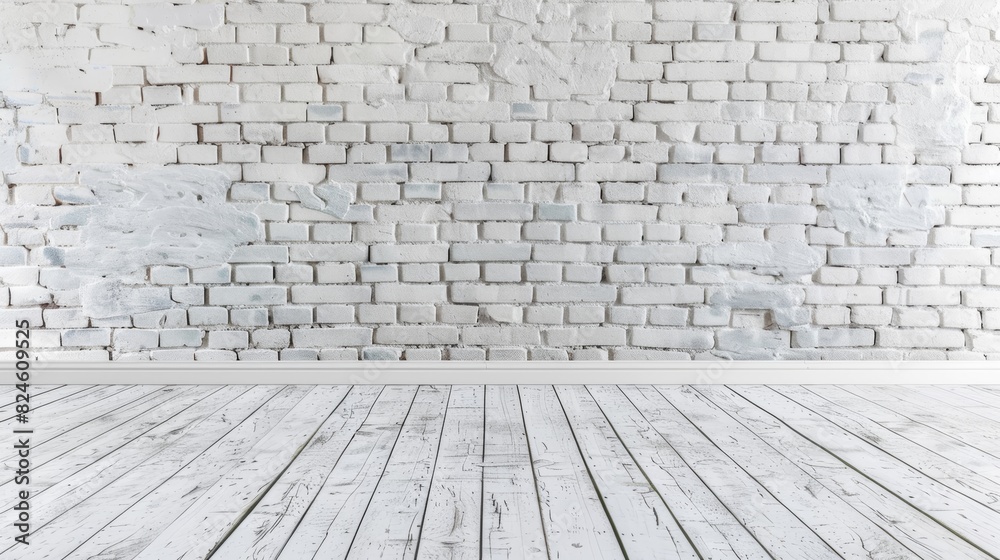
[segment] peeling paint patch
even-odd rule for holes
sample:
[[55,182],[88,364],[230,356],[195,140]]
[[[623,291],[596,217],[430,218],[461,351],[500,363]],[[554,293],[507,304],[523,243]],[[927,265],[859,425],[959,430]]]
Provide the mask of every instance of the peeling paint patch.
[[168,288],[141,286],[127,284],[119,279],[102,279],[97,281],[82,285],[79,289],[79,294],[84,314],[94,318],[103,318],[125,316],[149,312],[166,310],[174,306]]
[[611,45],[605,42],[571,43],[574,30],[579,26],[589,29],[595,28],[595,12],[578,9],[571,10],[568,5],[558,2],[538,2],[534,0],[518,0],[511,2],[503,2],[497,9],[498,15],[521,24],[509,40],[499,45],[490,67],[496,75],[509,83],[533,86],[540,96],[548,98],[563,98],[573,94],[607,95],[615,81],[617,69],[617,56]]
[[531,24],[537,21],[540,5],[539,0],[510,0],[501,2],[497,5],[496,12],[499,16],[526,24]]
[[194,166],[174,166],[147,170],[117,168],[81,172],[80,188],[61,191],[61,197],[72,191],[74,201],[91,204],[78,206],[76,211],[52,220],[52,227],[79,223],[80,245],[65,250],[63,265],[68,273],[81,279],[80,293],[85,315],[97,318],[114,317],[171,308],[173,304],[166,289],[141,287],[128,282],[144,280],[146,267],[157,265],[208,267],[225,263],[238,246],[262,239],[262,226],[257,216],[226,203],[230,182],[222,172]]
[[352,194],[339,184],[333,182],[315,186],[305,183],[295,184],[290,187],[292,191],[299,199],[304,207],[320,211],[338,218],[344,218],[350,209],[350,205],[352,201]]
[[422,44],[432,44],[444,42],[445,22],[438,18],[430,16],[408,4],[394,4],[389,8],[386,22],[388,26],[398,33],[405,41]]
[[966,134],[973,123],[973,107],[969,93],[971,87],[983,78],[969,72],[969,63],[977,64],[990,63],[984,58],[970,58],[970,26],[993,30],[1000,24],[1000,0],[923,0],[902,3],[898,23],[903,38],[916,50],[923,52],[924,63],[892,88],[892,101],[896,109],[892,119],[897,128],[896,146],[912,151],[919,163],[960,163],[962,149],[966,144]]
[[1000,2],[996,0],[922,0],[913,2],[904,2],[901,6],[901,19],[906,22],[913,18],[946,20],[950,22],[963,21],[971,23],[978,23],[985,26],[994,23],[1000,22]]
[[220,4],[186,5],[160,4],[141,4],[133,7],[132,24],[139,27],[182,27],[205,30],[220,27],[224,21],[224,5]]
[[11,126],[0,122],[0,175],[4,176],[18,169],[20,163],[18,157],[18,147],[20,142],[24,135],[20,127]]
[[803,307],[805,296],[804,290],[800,287],[783,285],[771,285],[751,283],[747,282],[734,284],[720,288],[709,295],[708,301],[710,305],[733,309],[762,309],[770,311],[775,322],[781,328],[799,328],[810,324],[810,317],[809,310]]
[[113,77],[112,67],[95,65],[86,68],[46,67],[41,68],[21,62],[17,57],[17,52],[6,55],[0,55],[0,66],[3,70],[0,74],[0,91],[13,91],[36,92],[48,94],[57,94],[81,92],[104,92],[112,87]]
[[818,200],[832,213],[837,229],[850,234],[853,242],[869,245],[883,245],[892,231],[926,231],[944,220],[944,208],[928,206],[927,199],[918,187],[907,187],[907,166],[877,165],[857,166],[843,165],[832,167],[827,185],[819,189]]
[[615,53],[609,46],[599,44],[587,45],[569,44],[550,47],[539,43],[523,43],[519,44],[506,44],[499,47],[491,67],[496,74],[510,83],[533,86],[543,96],[563,96],[571,94],[607,94],[614,83],[617,60]]
[[726,243],[702,248],[699,259],[700,263],[723,265],[737,268],[748,269],[761,274],[783,277],[787,280],[794,280],[813,273],[824,263],[825,259],[821,251],[802,242],[786,241],[776,241],[774,242],[742,242]]

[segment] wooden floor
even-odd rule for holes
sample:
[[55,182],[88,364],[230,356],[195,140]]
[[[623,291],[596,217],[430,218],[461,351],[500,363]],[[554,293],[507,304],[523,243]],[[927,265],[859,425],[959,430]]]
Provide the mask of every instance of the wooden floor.
[[[1000,387],[938,386],[495,386],[79,386],[33,387],[31,546],[12,545],[14,451],[6,444],[0,503],[4,536],[0,558],[35,559],[395,559],[795,559],[1000,559]],[[12,389],[0,389],[6,435],[13,426]]]

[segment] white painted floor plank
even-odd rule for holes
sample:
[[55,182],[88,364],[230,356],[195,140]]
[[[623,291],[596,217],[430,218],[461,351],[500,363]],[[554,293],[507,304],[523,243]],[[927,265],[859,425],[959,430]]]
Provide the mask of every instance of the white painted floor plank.
[[[40,464],[33,474],[33,488],[36,530],[46,522],[66,511],[124,474],[150,456],[170,446],[177,437],[182,437],[226,403],[247,391],[249,387],[228,386],[224,387],[194,387],[180,398],[169,401],[160,407],[147,412],[134,420],[93,439],[50,461]],[[9,513],[11,504],[1,514]]]
[[587,387],[619,437],[645,475],[662,496],[704,560],[764,560],[772,558],[757,541],[705,484],[698,475],[637,410],[617,385],[602,385]]
[[[102,501],[101,516],[108,521],[100,530],[73,552],[70,558],[89,559],[100,556],[108,560],[123,560],[131,558],[150,558],[142,553],[164,528],[170,529],[172,523],[218,482],[229,471],[252,456],[261,441],[275,429],[281,430],[281,421],[315,389],[311,386],[286,386],[251,414],[242,420],[206,449],[177,468],[164,480],[131,503]],[[211,519],[201,531],[215,532],[221,530],[210,523]],[[192,539],[181,545],[190,548],[198,546],[198,540]],[[243,497],[241,489],[234,492],[234,496]],[[194,516],[204,515],[202,510],[195,510]],[[294,448],[297,442],[293,439],[287,443]],[[250,481],[250,485],[267,483],[260,481]],[[109,520],[108,510],[116,512]],[[287,430],[295,430],[295,425],[289,425]],[[171,530],[167,538],[177,533]],[[166,555],[159,558],[170,558]]]
[[682,414],[659,392],[652,386],[622,386],[623,392],[656,430],[698,474],[703,481],[774,558],[839,559],[839,555],[812,530],[726,454]]
[[[29,416],[30,423],[35,427],[41,424],[58,425],[58,420],[63,413],[73,410],[75,406],[71,403],[86,399],[88,395],[103,388],[94,386],[64,385],[40,394],[30,393],[29,398],[30,411]],[[15,423],[16,412],[13,406],[9,405],[2,409],[3,416],[0,420],[0,428],[7,429]],[[54,403],[58,403],[58,412],[50,412]],[[104,391],[110,391],[114,389],[105,387]],[[124,386],[114,386],[121,390]]]
[[651,560],[694,560],[698,558],[693,546],[681,529],[673,513],[632,458],[585,387],[580,385],[556,385],[556,393],[568,420],[575,440],[590,474],[597,488],[623,548],[628,556],[647,558]]
[[992,391],[987,387],[981,386],[952,385],[936,387],[942,390],[948,391],[976,401],[981,404],[986,405],[996,411],[1000,411],[1000,392]]
[[[45,442],[44,446],[32,450],[32,459],[36,482],[41,487],[48,487],[125,444],[144,431],[134,431],[140,424],[149,429],[164,421],[172,410],[179,412],[203,396],[217,389],[206,387],[180,386],[161,389],[138,402],[85,422]],[[6,491],[6,487],[13,484],[13,479],[0,481],[0,492]]]
[[451,386],[421,386],[405,421],[398,440],[391,453],[385,469],[375,489],[347,555],[348,560],[367,560],[377,558],[393,558],[410,559],[415,558],[422,529],[429,488],[432,483]]
[[[14,385],[0,385],[0,417],[6,417],[7,414],[14,411],[10,408],[18,402],[23,402],[23,392]],[[43,393],[54,389],[60,386],[52,386],[28,385],[28,391],[29,399],[32,397],[38,397]],[[22,399],[18,399],[17,395],[22,395]]]
[[1000,474],[996,473],[1000,459],[978,449],[922,423],[918,422],[880,405],[852,393],[839,386],[814,385],[809,387],[810,391],[856,414],[864,417],[891,431],[912,441],[938,454],[963,465],[994,482],[1000,483]]
[[[801,520],[842,557],[875,560],[895,560],[915,557],[909,550],[796,464],[779,453],[745,426],[735,420],[709,396],[725,403],[723,389],[707,388],[702,392],[692,387],[662,386],[657,389],[725,453]],[[835,517],[836,523],[828,522]]]
[[[960,463],[938,454],[877,423],[827,400],[805,387],[797,386],[776,386],[772,389],[796,402],[862,439],[870,445],[880,449],[928,476],[996,511],[1000,511],[1000,484]],[[995,476],[1000,474],[1000,463],[985,466]]]
[[485,386],[456,385],[451,388],[442,434],[418,545],[417,558],[431,560],[447,559],[458,560],[479,560],[481,528],[483,509],[483,468],[485,405]]
[[625,557],[600,498],[591,480],[553,387],[548,385],[519,385],[522,408],[542,512],[542,517],[550,559],[624,559]]
[[[89,440],[77,442],[76,446],[57,457],[39,463],[35,479],[43,492],[60,487],[59,484],[72,475],[107,457],[116,453],[123,448],[127,448],[123,457],[115,456],[119,463],[127,464],[132,449],[140,446],[144,440],[142,436],[162,433],[161,424],[171,421],[174,415],[187,415],[186,411],[211,395],[219,391],[220,387],[192,387],[189,391],[138,414],[137,416]],[[44,460],[48,455],[44,450],[41,456]]]
[[922,385],[905,386],[907,393],[919,395],[939,403],[938,407],[944,406],[959,409],[996,423],[1000,423],[1000,410],[979,400],[965,396],[960,392],[950,391],[942,387]]
[[[187,560],[414,559],[529,560],[606,558],[712,560],[825,559],[1000,560],[1000,541],[993,539],[1000,516],[1000,386],[661,386],[323,386],[33,386],[35,418],[32,560]],[[24,558],[22,551],[4,545],[0,559]]]
[[[237,456],[238,462],[223,459],[217,463],[224,469],[227,464],[233,467],[196,499],[168,526],[142,539],[137,538],[138,528],[133,524],[116,524],[115,529],[129,536],[122,549],[135,549],[141,542],[152,541],[133,558],[149,560],[168,558],[176,560],[195,560],[208,556],[253,506],[305,446],[325,420],[330,417],[351,388],[345,385],[335,386],[315,386],[248,449],[237,453],[235,448],[226,452],[229,457]],[[173,495],[184,496],[183,502],[191,499],[207,483],[206,476],[191,477],[196,484],[191,490],[166,483],[124,515],[139,519],[147,514],[166,517],[156,505],[160,499]],[[106,529],[107,541],[116,541]],[[184,475],[183,471],[170,480],[178,480]],[[262,431],[263,426],[254,426],[254,432]],[[135,511],[145,504],[146,510]],[[177,504],[173,511],[182,511]]]
[[[59,402],[60,411],[51,418],[41,417],[38,421],[38,428],[46,429],[49,433],[56,434],[61,433],[120,408],[134,404],[164,388],[164,386],[148,385],[136,385],[134,386],[103,386],[81,395],[74,395]],[[43,444],[45,440],[39,440],[39,445]]]
[[[39,493],[34,500],[36,527],[33,532],[38,544],[32,551],[39,559],[65,558],[79,545],[98,531],[111,519],[153,489],[157,483],[166,480],[275,395],[282,388],[273,386],[241,387],[233,386],[230,391],[215,393],[227,400],[205,403],[211,406],[192,407],[193,416],[179,415],[127,446],[74,474],[47,491]],[[4,559],[11,550],[6,549],[0,556]]]
[[876,482],[989,554],[1000,557],[1000,540],[996,539],[996,528],[1000,526],[1000,514],[928,477],[877,448],[864,444],[862,439],[830,423],[817,414],[765,386],[734,386],[733,390],[771,413],[787,425]]
[[[935,405],[934,400],[904,391],[905,387],[855,386],[844,386],[845,390],[888,408],[914,421],[919,422],[975,447],[1000,459],[1000,425],[980,416],[947,406]],[[975,426],[975,430],[970,430],[969,426]]]
[[[828,451],[818,446],[763,409],[727,388],[699,387],[699,391],[710,396],[713,403],[727,411],[731,417],[764,441],[777,453],[793,462],[810,476],[837,495],[841,500],[866,517],[872,525],[880,527],[919,558],[941,560],[952,558],[972,558],[985,559],[989,557],[923,513],[862,474],[853,469]],[[904,552],[901,557],[909,556]]]
[[343,402],[266,494],[212,556],[221,559],[251,558],[255,560],[273,560],[278,556],[323,486],[332,469],[369,415],[382,390],[383,386],[354,386]]
[[375,488],[384,471],[399,434],[417,393],[417,386],[388,386],[379,396],[370,413],[332,468],[320,491],[309,506],[290,538],[279,554],[280,560],[297,560],[345,557],[363,517]]
[[[51,424],[44,421],[36,423],[32,450],[37,465],[40,455],[71,441],[79,443],[87,438],[108,430],[123,413],[148,401],[158,402],[162,399],[171,397],[180,389],[176,387],[148,386],[131,386],[118,391],[109,388],[108,392],[96,396],[91,402],[69,405],[70,409],[61,414],[59,424]],[[9,455],[2,460],[6,462],[12,459],[15,455]]]
[[486,416],[483,482],[483,519],[481,552],[483,560],[543,560],[548,559],[538,497],[517,388],[513,385],[488,385],[486,389]]

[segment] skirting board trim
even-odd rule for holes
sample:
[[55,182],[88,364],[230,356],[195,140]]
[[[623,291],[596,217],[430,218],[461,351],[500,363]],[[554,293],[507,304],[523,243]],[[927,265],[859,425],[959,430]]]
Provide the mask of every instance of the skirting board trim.
[[[1000,384],[1000,368],[994,362],[784,361],[603,362],[378,362],[83,362],[35,361],[30,364],[30,384],[206,384],[213,385],[236,384],[805,384]],[[9,374],[0,376],[0,386],[17,383],[14,364],[9,362],[4,365]]]

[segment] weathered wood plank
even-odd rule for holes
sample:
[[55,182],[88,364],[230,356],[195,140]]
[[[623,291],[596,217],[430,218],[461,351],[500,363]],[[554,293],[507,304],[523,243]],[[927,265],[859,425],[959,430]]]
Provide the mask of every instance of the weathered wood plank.
[[[189,405],[195,401],[180,399],[185,395],[198,393],[203,396],[216,389],[187,386],[177,386],[159,390],[138,401],[81,424],[47,441],[37,449],[33,448],[31,452],[35,479],[40,487],[47,487],[95,461],[94,451],[103,450],[110,452],[131,440],[139,433],[129,436],[123,427],[138,424],[140,416],[155,421],[147,427],[155,426],[169,416],[165,413],[169,410],[183,410],[176,407],[175,401]],[[13,479],[0,481],[0,493],[5,486],[13,484]]]
[[541,518],[540,509],[517,387],[512,385],[487,385],[486,390],[486,420],[483,479],[483,496],[482,558],[489,560],[542,560],[548,558]]
[[925,398],[941,403],[941,406],[958,409],[975,414],[994,423],[1000,423],[1000,410],[994,406],[984,403],[979,399],[971,398],[963,394],[962,390],[948,390],[943,386],[914,385],[904,387],[907,393],[919,395],[922,401]]
[[813,412],[767,387],[757,386],[734,386],[733,390],[769,412],[784,423],[905,501],[989,554],[1000,555],[1000,542],[995,539],[996,527],[1000,527],[1000,514],[928,477],[879,449],[864,443],[862,439],[832,424]]
[[258,386],[250,388],[233,386],[234,394],[228,391],[215,393],[226,399],[219,403],[213,399],[204,406],[195,406],[188,410],[192,415],[179,415],[114,453],[63,480],[48,491],[38,494],[34,502],[37,544],[32,551],[41,557],[63,557],[101,529],[111,520],[203,452],[248,416],[252,414],[279,391],[281,387]]
[[[803,387],[797,386],[776,386],[772,389],[816,413],[863,440],[868,444],[878,448],[946,486],[971,498],[995,511],[1000,511],[1000,484],[961,464],[938,454],[867,418],[842,407]],[[1000,474],[1000,464],[986,467],[995,474]]]
[[[702,393],[692,387],[663,386],[657,388],[676,408],[690,420],[726,454],[801,520],[841,556],[845,558],[883,559],[914,558],[913,554],[821,483],[793,462],[781,455]],[[709,388],[703,391],[725,402],[723,392]],[[836,523],[828,523],[830,517],[838,519]]]
[[542,512],[542,518],[550,558],[624,559],[624,554],[616,538],[615,532],[588,473],[579,449],[574,442],[572,431],[552,386],[527,385],[518,387]]
[[[182,394],[137,413],[135,417],[88,440],[82,441],[65,452],[57,456],[50,456],[47,449],[40,454],[41,460],[35,479],[45,492],[67,478],[125,447],[141,445],[141,441],[134,441],[148,434],[157,434],[159,425],[170,421],[174,414],[186,414],[186,410],[218,391],[219,387],[190,387]],[[126,461],[127,455],[121,459]]]
[[992,391],[987,387],[983,386],[949,385],[945,386],[937,386],[937,388],[977,401],[981,404],[986,405],[995,411],[1000,411],[1000,392]]
[[693,467],[704,482],[769,553],[776,558],[837,559],[841,557],[809,527],[736,463],[682,414],[659,392],[651,386],[623,386],[622,390],[644,417],[684,460]]
[[[128,513],[134,518],[152,518],[168,520],[170,515],[157,502],[161,499],[178,496],[171,510],[182,514],[161,530],[162,523],[156,523],[156,529],[139,537],[147,522],[116,524],[117,536],[106,530],[104,539],[95,536],[95,549],[105,554],[114,548],[97,548],[96,541],[111,542],[125,550],[134,550],[144,543],[149,542],[134,558],[152,560],[167,558],[178,560],[197,560],[207,557],[294,459],[325,420],[330,417],[350,389],[348,385],[313,387],[247,450],[227,449],[225,455],[206,465],[234,466],[198,497],[197,493],[215,477],[216,468],[207,468],[211,478],[195,464],[191,463],[191,481],[180,484],[173,483],[186,475],[183,470],[149,496],[132,507]],[[254,432],[259,432],[265,426],[254,426]]]
[[342,558],[346,555],[377,484],[382,475],[417,392],[416,386],[388,386],[380,395],[370,413],[330,472],[320,491],[308,508],[278,557],[283,560],[299,560],[305,558]]
[[432,482],[450,390],[449,386],[422,386],[408,415],[385,470],[375,489],[347,555],[348,559],[365,560],[373,558],[397,558],[410,559],[415,557],[423,526],[428,490]]
[[[40,464],[34,472],[33,480],[36,503],[51,504],[49,511],[37,510],[34,518],[44,520],[59,515],[104,486],[159,449],[169,447],[171,440],[171,431],[175,433],[207,417],[221,406],[247,390],[247,387],[191,387],[187,393],[141,415],[134,420],[91,440],[52,460]],[[57,493],[59,497],[50,499],[51,493]],[[11,511],[9,505],[0,515]]]
[[[791,461],[868,519],[870,523],[880,527],[910,551],[898,556],[903,558],[916,556],[925,559],[972,558],[987,559],[986,555],[923,513],[797,432],[771,414],[729,389],[721,387],[698,387],[699,391],[709,396],[712,401],[729,413],[731,417],[768,444],[777,453]],[[882,556],[892,553],[892,548],[872,551]]]
[[[888,408],[914,421],[924,424],[952,437],[975,447],[1000,459],[1000,425],[980,416],[947,406],[943,406],[931,399],[907,392],[903,386],[888,387],[851,385],[842,387],[847,391]],[[975,430],[969,430],[970,426],[975,426]]]
[[688,465],[632,404],[618,386],[611,385],[589,386],[589,391],[644,474],[661,494],[701,556],[706,560],[738,559],[743,560],[763,560],[772,558],[760,544],[701,480],[695,470]]
[[[121,511],[73,553],[90,559],[98,554],[110,560],[123,560],[139,557],[160,531],[176,519],[227,472],[243,461],[247,454],[299,404],[314,388],[309,386],[287,386],[202,452],[183,464],[158,484],[139,486],[144,494],[131,503],[102,500],[105,509]],[[198,541],[192,539],[182,546],[194,547]]]
[[213,554],[214,558],[251,558],[255,560],[268,560],[276,558],[317,496],[331,472],[363,423],[365,423],[384,387],[363,385],[353,387],[343,402],[323,425],[303,450],[261,500]]
[[693,546],[680,527],[671,510],[632,458],[585,387],[578,385],[556,386],[556,393],[567,417],[576,442],[592,479],[603,497],[603,503],[617,532],[619,541],[629,556],[663,560],[672,559],[696,560],[698,556]]
[[[22,393],[16,384],[0,385],[3,389],[3,395],[0,399],[3,407],[9,406],[14,400],[13,395]],[[28,388],[28,392],[33,395],[38,396],[42,394],[57,389],[66,385],[39,385],[29,383]],[[77,385],[76,388],[93,387],[86,385]]]
[[[177,388],[165,388],[161,386],[130,386],[123,387],[116,391],[114,387],[101,387],[106,391],[89,393],[87,402],[66,403],[67,410],[59,412],[59,422],[40,421],[35,423],[32,447],[33,455],[38,456],[35,451],[41,452],[53,444],[57,444],[67,439],[76,440],[95,430],[107,429],[108,416],[114,418],[115,413],[139,405],[148,400],[156,398],[156,394],[165,389],[168,395],[175,392]],[[4,456],[4,462],[13,459],[15,455]]]
[[870,420],[892,432],[908,439],[934,452],[966,467],[995,482],[1000,483],[1000,475],[997,471],[1000,459],[924,424],[915,421],[894,411],[849,392],[840,386],[824,385],[814,385],[809,387],[810,391],[843,408]]
[[[14,386],[5,386],[6,390],[5,396],[0,397],[0,428],[9,429],[15,422],[16,411],[15,406],[24,402],[24,394]],[[67,385],[29,385],[27,393],[27,397],[33,408],[39,406],[54,395],[67,391]],[[93,386],[72,386],[78,391],[87,388],[93,389]]]
[[483,500],[482,487],[485,409],[485,388],[481,386],[455,385],[451,390],[439,448],[417,550],[417,559],[479,560]]
[[[88,398],[94,399],[86,396],[103,388],[96,386],[64,385],[38,395],[33,392],[29,393],[29,403],[31,408],[30,421],[33,426],[50,423],[55,424],[62,412],[73,410],[73,402],[79,402]],[[4,415],[0,420],[0,427],[6,428],[14,424],[16,414],[12,402],[2,410]],[[50,412],[54,403],[59,403],[58,408],[59,412]],[[106,386],[104,392],[111,391]]]
[[[268,387],[33,386],[36,428],[53,419],[34,442],[33,558],[176,559],[259,560],[318,558],[522,559],[667,558],[765,560],[769,558],[1000,559],[1000,544],[990,540],[1000,521],[1000,392],[996,387],[949,386],[875,387],[701,387],[561,386],[347,387],[292,388]],[[7,547],[0,558],[22,558],[19,550]],[[334,396],[347,393],[339,407]]]

